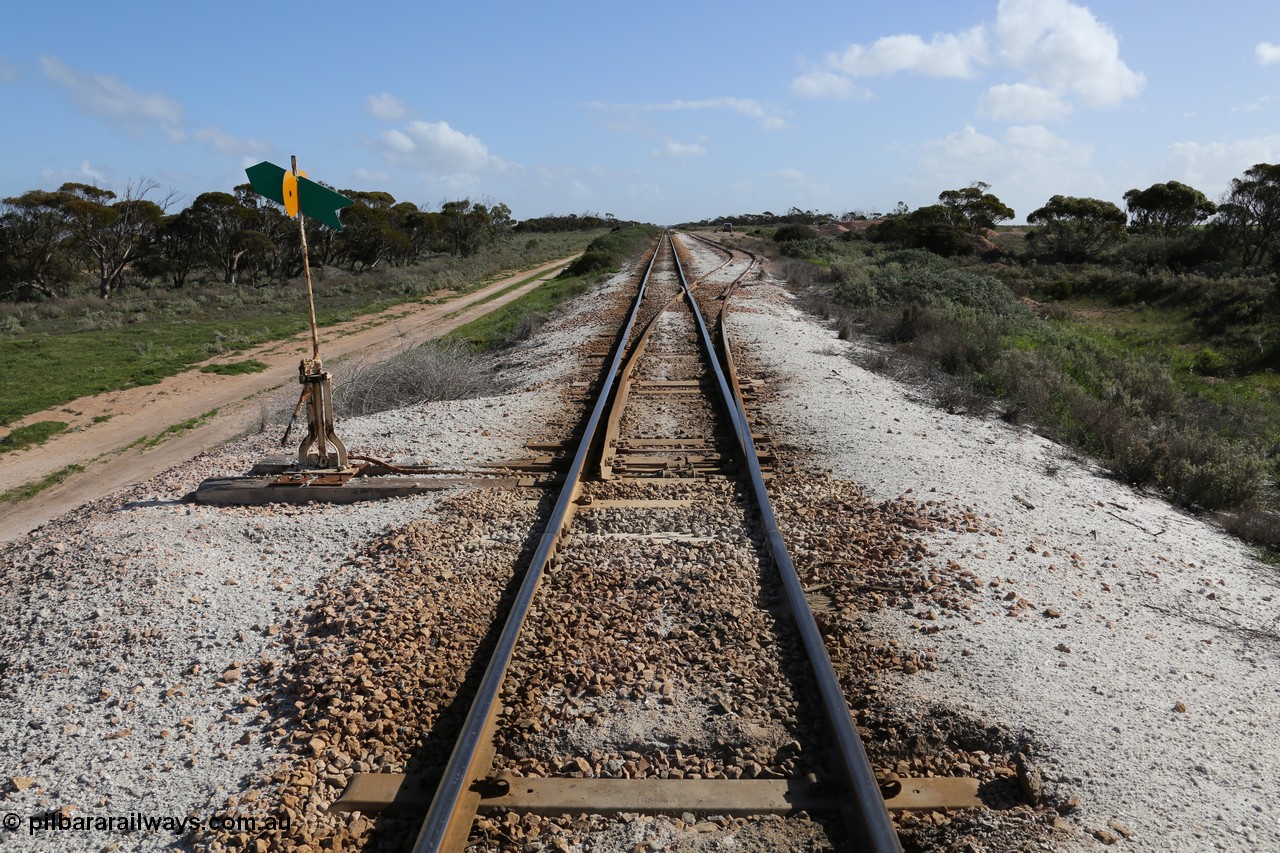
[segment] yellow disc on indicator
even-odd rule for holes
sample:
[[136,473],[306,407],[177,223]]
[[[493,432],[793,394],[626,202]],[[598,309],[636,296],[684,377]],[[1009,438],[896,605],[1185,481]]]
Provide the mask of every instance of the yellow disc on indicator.
[[293,217],[297,216],[299,208],[298,190],[297,177],[291,172],[286,170],[283,177],[282,196],[285,209],[288,216]]

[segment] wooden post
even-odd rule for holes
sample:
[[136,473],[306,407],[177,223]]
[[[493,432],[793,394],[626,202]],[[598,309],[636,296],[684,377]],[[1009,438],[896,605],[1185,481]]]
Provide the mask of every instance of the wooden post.
[[[300,464],[305,467],[309,465],[309,452],[313,446],[317,454],[317,461],[321,467],[335,467],[341,470],[347,467],[347,451],[344,444],[338,437],[334,428],[331,375],[324,371],[319,352],[318,332],[309,262],[309,254],[305,230],[305,218],[299,206],[298,214],[305,279],[307,290],[312,352],[312,358],[299,364],[299,380],[304,389],[302,396],[306,401],[308,413],[308,433],[299,446],[298,457]],[[291,171],[296,179],[297,173],[296,155],[290,155]],[[331,456],[329,449],[331,444],[337,453]]]
[[[313,292],[309,263],[309,255],[305,229],[305,217],[299,208],[298,219],[300,227],[301,246],[308,300],[311,339],[312,343],[312,358],[316,363],[316,372],[319,372],[320,359],[319,354],[318,334]],[[297,172],[296,155],[291,155],[291,170],[296,178]]]

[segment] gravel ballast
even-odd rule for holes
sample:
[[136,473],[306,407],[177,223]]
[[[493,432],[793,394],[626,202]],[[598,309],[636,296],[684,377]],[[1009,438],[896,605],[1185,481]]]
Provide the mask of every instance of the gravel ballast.
[[747,288],[730,320],[733,335],[754,355],[776,395],[766,411],[799,455],[862,487],[875,498],[937,499],[983,518],[983,531],[940,530],[929,543],[933,551],[975,573],[983,582],[966,612],[942,610],[924,632],[916,608],[879,610],[872,624],[882,638],[936,658],[933,668],[884,674],[883,685],[898,702],[923,716],[956,711],[1034,737],[1045,788],[1077,831],[1054,849],[1091,849],[1113,844],[1153,851],[1280,849],[1280,690],[1279,575],[1218,529],[1116,481],[1034,432],[995,420],[947,414],[913,390],[860,367],[851,358],[864,344],[840,341],[833,331],[789,305],[789,295],[775,281]]

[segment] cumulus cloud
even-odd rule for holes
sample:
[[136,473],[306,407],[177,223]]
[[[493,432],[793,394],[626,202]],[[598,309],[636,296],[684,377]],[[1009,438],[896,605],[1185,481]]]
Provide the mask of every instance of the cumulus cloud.
[[815,203],[830,197],[832,193],[832,189],[830,185],[814,178],[802,170],[787,167],[761,173],[760,177],[766,179],[771,183],[782,186],[789,192],[795,193],[806,199],[806,204]]
[[54,56],[44,55],[40,59],[41,68],[49,79],[65,89],[72,103],[79,108],[95,116],[135,128],[155,126],[179,127],[183,120],[183,109],[178,102],[160,93],[140,93],[112,75],[87,73],[72,68]]
[[664,158],[685,160],[706,155],[708,153],[705,146],[698,144],[685,144],[672,141],[668,141],[661,147],[651,151],[651,155],[656,158]]
[[791,90],[802,97],[844,99],[859,95],[865,95],[865,91],[859,87],[848,77],[830,71],[813,70],[794,79],[791,84]]
[[367,112],[375,118],[382,120],[393,121],[401,119],[407,116],[408,112],[406,105],[392,95],[384,92],[380,94],[367,96],[366,105]]
[[433,174],[458,176],[490,171],[505,171],[511,166],[491,153],[486,145],[478,138],[455,129],[446,122],[412,121],[403,130],[392,129],[381,135],[381,145],[385,159],[395,166]]
[[1266,66],[1280,62],[1280,45],[1276,45],[1268,42],[1260,42],[1255,49],[1255,58],[1259,65]]
[[1090,11],[1067,0],[1000,0],[995,27],[1001,56],[1012,67],[1028,74],[1032,82],[1052,89],[1077,95],[1089,106],[1111,105],[1138,94],[1145,84],[1145,76],[1132,70],[1119,58],[1119,41],[1111,29],[1099,21]]
[[622,111],[682,111],[705,110],[729,110],[744,116],[759,120],[762,128],[766,130],[779,130],[788,126],[785,120],[774,111],[769,110],[753,99],[733,97],[721,97],[704,99],[680,99],[664,102],[636,104],[611,104],[603,102],[592,102],[588,105],[596,109]]
[[250,139],[243,139],[233,136],[218,128],[211,126],[197,129],[190,134],[190,138],[224,154],[235,155],[262,155],[271,149],[271,145],[260,140]]
[[1073,111],[1069,97],[1089,107],[1110,106],[1137,95],[1145,85],[1145,76],[1129,68],[1119,56],[1119,41],[1113,31],[1086,8],[1068,0],[999,0],[994,22],[981,24],[960,32],[936,34],[927,42],[919,35],[903,34],[884,37],[868,45],[855,44],[827,57],[825,70],[810,71],[792,80],[792,92],[805,97],[848,97],[857,78],[904,72],[939,78],[972,79],[988,68],[1011,70],[1025,79],[989,87],[978,108],[984,116],[1008,122],[1035,122],[1061,119]]
[[362,167],[358,167],[352,171],[352,178],[355,182],[382,187],[387,185],[393,182],[393,177],[390,173],[366,169]]
[[1048,89],[1024,83],[993,85],[983,97],[979,105],[980,115],[1000,121],[1049,121],[1063,118],[1071,112],[1071,105],[1056,93]]
[[978,26],[962,33],[936,35],[927,43],[918,35],[904,34],[880,38],[870,46],[852,45],[830,59],[830,64],[837,70],[854,77],[890,74],[902,71],[912,71],[926,76],[960,78],[969,78],[976,74],[975,66],[985,63],[987,58],[987,38],[984,26]]
[[1043,204],[1052,194],[1093,195],[1105,191],[1104,181],[1092,168],[1092,146],[1072,142],[1054,133],[1043,125],[1014,125],[998,135],[988,135],[968,126],[943,138],[929,141],[919,147],[919,172],[921,186],[935,193],[938,186],[961,187],[975,180],[987,180],[995,184],[994,192],[1022,218]]
[[106,170],[92,165],[89,161],[85,160],[81,164],[78,169],[63,169],[59,170],[49,169],[42,170],[41,177],[50,184],[60,184],[68,182],[86,182],[96,186],[102,186],[109,183],[109,176]]
[[1164,168],[1179,180],[1199,188],[1211,197],[1227,189],[1231,179],[1238,177],[1246,170],[1259,163],[1273,163],[1280,159],[1280,133],[1267,136],[1243,139],[1230,142],[1217,141],[1208,143],[1186,142],[1172,144],[1169,149],[1169,157]]

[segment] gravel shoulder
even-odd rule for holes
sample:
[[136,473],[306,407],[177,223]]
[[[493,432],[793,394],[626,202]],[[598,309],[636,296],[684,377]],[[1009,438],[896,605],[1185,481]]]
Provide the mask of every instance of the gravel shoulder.
[[834,332],[796,309],[777,282],[748,287],[731,319],[733,333],[757,359],[777,396],[768,408],[774,431],[835,477],[855,481],[876,499],[940,500],[984,518],[985,533],[939,532],[931,544],[943,565],[952,560],[981,578],[974,604],[966,613],[945,611],[924,625],[917,610],[881,610],[874,623],[883,638],[937,658],[938,666],[912,674],[886,673],[884,687],[923,716],[945,709],[984,719],[1035,740],[1048,797],[1079,805],[1065,818],[1077,831],[1060,849],[1087,850],[1114,843],[1146,851],[1280,849],[1280,715],[1280,574],[1216,528],[1116,481],[1049,440],[1001,421],[946,414],[919,393],[858,366],[852,359],[867,344],[840,341]]
[[[0,547],[5,583],[0,592],[0,810],[18,819],[18,830],[0,829],[0,850],[188,850],[210,838],[235,834],[212,831],[215,820],[280,818],[285,812],[272,776],[297,762],[296,710],[281,690],[293,682],[294,642],[307,630],[309,608],[329,589],[344,589],[368,562],[363,555],[394,531],[425,522],[463,490],[344,506],[210,507],[184,499],[206,478],[241,474],[260,459],[280,453],[272,433],[233,440],[127,488],[83,504]],[[503,353],[500,375],[510,390],[498,396],[434,403],[345,420],[338,427],[349,448],[381,458],[457,467],[524,455],[524,442],[558,412],[566,342],[590,335],[595,327],[585,320]],[[153,827],[103,825],[112,816],[160,821]],[[473,544],[455,523],[451,536],[473,550],[484,545],[484,530]],[[78,821],[89,821],[83,829],[41,829],[50,823]]]

